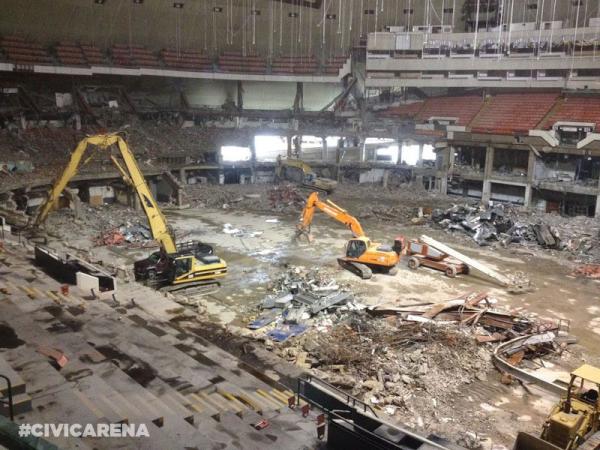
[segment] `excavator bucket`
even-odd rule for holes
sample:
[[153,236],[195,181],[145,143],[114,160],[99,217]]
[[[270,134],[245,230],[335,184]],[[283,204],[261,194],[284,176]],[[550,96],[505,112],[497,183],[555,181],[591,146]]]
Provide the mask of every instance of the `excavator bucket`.
[[540,438],[525,432],[519,432],[517,438],[513,447],[513,450],[561,450],[561,448],[554,445]]

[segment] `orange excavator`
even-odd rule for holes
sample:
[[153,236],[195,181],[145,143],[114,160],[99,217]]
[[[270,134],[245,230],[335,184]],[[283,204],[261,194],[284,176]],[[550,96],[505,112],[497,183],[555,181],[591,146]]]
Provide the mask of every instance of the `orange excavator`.
[[324,202],[320,200],[317,192],[312,192],[308,198],[302,214],[301,221],[297,226],[297,237],[306,236],[309,242],[313,241],[310,229],[316,208],[334,219],[342,223],[351,230],[354,238],[349,240],[346,246],[346,256],[337,259],[340,266],[364,279],[370,279],[374,271],[395,275],[398,270],[397,266],[404,245],[403,238],[397,238],[392,246],[373,242],[366,236],[362,227],[358,220],[336,204],[329,200]]

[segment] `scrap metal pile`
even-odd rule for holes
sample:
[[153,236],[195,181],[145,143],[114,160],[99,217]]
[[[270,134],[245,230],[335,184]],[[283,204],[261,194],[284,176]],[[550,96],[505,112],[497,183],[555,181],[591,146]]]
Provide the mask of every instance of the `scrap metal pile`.
[[520,336],[541,333],[560,329],[561,322],[542,320],[534,317],[516,313],[495,307],[496,300],[485,293],[477,293],[473,292],[441,303],[423,304],[412,306],[388,306],[384,305],[368,308],[368,312],[373,315],[396,315],[409,322],[426,323],[453,323],[470,330],[477,342],[481,343],[505,341]]
[[95,242],[96,246],[115,246],[127,244],[143,247],[155,245],[151,232],[148,226],[139,223],[135,224],[127,223],[101,233],[96,239]]
[[364,308],[364,306],[354,302],[354,297],[347,287],[342,287],[326,274],[317,269],[307,270],[301,267],[292,267],[276,280],[271,287],[273,294],[264,299],[260,306],[261,312],[259,316],[248,324],[249,329],[264,332],[267,338],[277,342],[282,342],[293,336],[300,335],[312,326],[322,330],[331,326],[347,312]]
[[600,259],[600,227],[591,218],[583,217],[568,218],[547,214],[537,216],[520,214],[514,206],[502,204],[492,204],[487,207],[466,205],[455,205],[446,210],[436,209],[432,211],[431,220],[443,228],[450,231],[457,231],[470,235],[474,241],[481,245],[489,245],[493,242],[498,242],[505,246],[515,242],[527,245],[540,246],[544,248],[569,251],[574,254],[585,259]]

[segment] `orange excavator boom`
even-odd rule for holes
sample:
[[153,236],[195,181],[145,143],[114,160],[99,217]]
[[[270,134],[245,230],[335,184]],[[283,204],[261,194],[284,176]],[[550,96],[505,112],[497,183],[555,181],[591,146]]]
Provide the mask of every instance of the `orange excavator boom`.
[[302,214],[302,218],[297,230],[301,233],[309,233],[311,224],[315,213],[315,207],[334,219],[342,223],[348,228],[349,228],[355,237],[364,237],[365,235],[364,231],[359,221],[345,210],[329,200],[324,202],[320,200],[317,192],[312,192],[308,198]]

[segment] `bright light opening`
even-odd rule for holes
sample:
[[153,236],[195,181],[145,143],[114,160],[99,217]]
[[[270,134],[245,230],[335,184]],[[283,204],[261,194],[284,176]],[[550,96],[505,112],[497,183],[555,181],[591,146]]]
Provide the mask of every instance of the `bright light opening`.
[[338,142],[340,138],[339,136],[329,136],[325,138],[327,145],[328,148],[337,148]]
[[221,155],[222,161],[232,162],[243,161],[249,161],[251,157],[251,153],[250,148],[246,147],[234,146],[221,146]]
[[322,149],[323,146],[321,138],[316,136],[302,136],[301,148],[304,150],[315,149]]
[[285,156],[287,153],[287,140],[285,136],[261,135],[257,135],[254,140],[257,160],[264,161],[275,161],[278,156]]
[[365,139],[365,143],[366,145],[377,144],[390,144],[396,142],[395,139],[389,138],[377,138],[371,137],[373,138],[367,138]]
[[[419,145],[404,145],[402,148],[402,159],[401,163],[414,166],[417,165],[419,157]],[[422,160],[436,160],[436,155],[433,149],[435,148],[431,145],[424,145],[423,148]]]
[[392,145],[388,147],[384,147],[376,149],[376,160],[382,161],[386,161],[394,163],[397,163],[398,157],[399,149],[398,145]]
[[435,148],[431,145],[424,145],[423,148],[423,159],[426,160],[436,160],[437,156],[433,149]]
[[416,165],[418,161],[419,153],[419,145],[404,145],[402,148],[402,159],[401,163],[409,165]]

